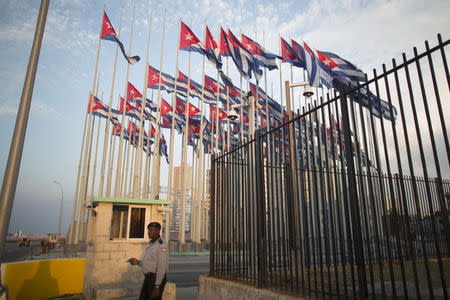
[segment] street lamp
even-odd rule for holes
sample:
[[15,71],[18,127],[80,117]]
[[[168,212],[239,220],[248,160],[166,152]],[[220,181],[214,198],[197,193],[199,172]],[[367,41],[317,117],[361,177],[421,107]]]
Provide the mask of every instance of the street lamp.
[[253,95],[251,91],[250,91],[242,98],[244,101],[244,103],[235,105],[232,105],[230,110],[229,110],[226,117],[232,121],[236,120],[238,118],[238,114],[236,113],[235,109],[243,108],[245,107],[249,108],[249,122],[250,126],[249,131],[250,137],[253,137],[255,132],[255,111],[261,109],[261,106]]
[[59,215],[58,226],[58,230],[57,232],[60,236],[61,234],[61,225],[62,221],[63,207],[63,190],[61,184],[57,181],[55,179],[54,183],[60,187],[61,193],[61,202]]

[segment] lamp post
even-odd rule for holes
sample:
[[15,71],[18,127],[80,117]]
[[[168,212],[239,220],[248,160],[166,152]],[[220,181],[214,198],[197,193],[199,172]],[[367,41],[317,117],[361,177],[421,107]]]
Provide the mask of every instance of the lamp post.
[[62,221],[63,207],[63,190],[61,184],[57,181],[55,179],[54,183],[60,187],[61,193],[61,202],[59,215],[58,226],[58,230],[57,232],[60,236],[61,234],[61,225]]
[[244,103],[236,105],[232,105],[230,110],[228,111],[227,118],[233,121],[237,119],[239,115],[235,112],[235,108],[236,109],[247,107],[249,110],[249,133],[250,139],[254,137],[255,133],[255,112],[260,109],[261,109],[261,107],[254,96],[252,94],[250,90],[243,98],[244,102]]

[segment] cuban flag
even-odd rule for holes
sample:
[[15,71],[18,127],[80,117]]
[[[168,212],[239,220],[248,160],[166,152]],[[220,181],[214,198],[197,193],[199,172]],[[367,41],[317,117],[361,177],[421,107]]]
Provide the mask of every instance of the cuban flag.
[[365,74],[361,70],[351,63],[335,54],[330,52],[321,51],[317,50],[318,57],[320,61],[327,69],[331,71],[332,78],[347,78],[356,83],[356,82],[361,81],[365,81]]
[[154,89],[158,89],[158,86],[161,85],[161,89],[166,91],[169,92],[173,92],[174,90],[174,85],[175,79],[171,76],[162,72],[161,72],[155,68],[149,65],[148,68],[148,80],[147,87],[150,88]]
[[114,109],[112,109],[109,113],[110,108],[100,100],[97,97],[91,96],[89,101],[88,108],[88,113],[90,113],[99,117],[108,118],[108,114],[110,113],[110,119],[111,123],[115,124],[119,122],[118,119],[118,111]]
[[179,36],[180,41],[179,48],[180,50],[197,52],[203,55],[205,55],[207,51],[203,45],[188,26],[181,22],[180,25],[180,38]]
[[160,114],[161,116],[170,114],[173,110],[171,106],[167,101],[162,98],[161,99],[161,103]]
[[280,48],[281,52],[282,62],[288,62],[297,67],[304,68],[306,67],[304,60],[302,60],[290,45],[282,38],[280,38]]
[[318,87],[321,86],[320,81],[320,73],[318,69],[318,59],[315,54],[313,50],[308,46],[306,42],[303,42],[303,45],[305,56],[306,69],[307,69],[310,86],[314,87]]
[[181,119],[178,114],[171,112],[172,113],[162,116],[161,117],[160,124],[162,128],[165,128],[170,129],[172,126],[172,122],[173,116],[175,116],[175,120],[174,127],[178,134],[182,134],[182,131],[185,125],[185,121]]
[[124,49],[124,47],[122,43],[119,39],[107,15],[105,11],[104,11],[103,15],[102,26],[100,34],[100,39],[107,40],[117,43],[123,55],[129,64],[133,64],[137,63],[140,59],[140,57],[138,56],[131,56],[127,55]]
[[[120,137],[122,129],[122,124],[120,123],[116,123],[118,124],[114,124],[112,128],[112,135]],[[130,139],[129,138],[128,134],[126,130],[124,130],[123,133],[123,138],[126,140]]]
[[[219,108],[215,107],[214,108],[211,104],[210,107],[210,115],[211,123],[214,123],[213,126],[215,125],[215,122],[217,118],[216,116],[218,116],[218,118],[219,122],[223,122],[226,121],[227,115],[227,113],[223,110]],[[217,112],[218,109],[218,114]]]
[[218,69],[222,68],[222,63],[220,57],[220,50],[209,29],[206,25],[205,32],[205,54],[209,61]]
[[281,59],[279,56],[266,51],[262,46],[248,37],[246,35],[242,34],[241,40],[244,47],[252,54],[259,65],[263,67],[270,69],[268,70],[278,69],[276,62],[276,58],[280,58]]
[[[142,103],[143,96],[135,86],[129,82],[128,81],[127,92],[127,101],[131,101],[134,105],[136,108],[140,110]],[[154,102],[147,98],[146,101],[146,107],[153,111],[157,111],[157,106]]]
[[263,72],[259,67],[253,56],[241,43],[229,29],[228,33],[225,37],[225,39],[228,49],[230,49],[230,54],[239,72],[244,78],[248,80],[252,77],[252,73],[254,73],[256,80],[259,81],[261,77]]
[[129,121],[128,124],[127,132],[130,137],[135,135],[139,134],[139,129],[134,122]]
[[226,32],[225,32],[222,27],[220,30],[219,50],[219,55],[222,56],[231,56],[231,54],[230,50],[226,41]]

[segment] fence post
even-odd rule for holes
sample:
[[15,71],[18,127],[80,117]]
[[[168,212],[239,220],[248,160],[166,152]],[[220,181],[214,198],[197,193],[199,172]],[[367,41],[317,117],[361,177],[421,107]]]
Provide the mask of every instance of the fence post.
[[209,217],[210,223],[210,262],[209,275],[214,277],[215,271],[215,249],[216,245],[215,240],[215,199],[216,201],[215,192],[215,181],[216,173],[215,158],[215,154],[211,154],[210,185],[210,219]]
[[360,217],[356,183],[355,168],[353,157],[352,148],[351,131],[348,106],[345,91],[340,90],[341,113],[344,129],[345,157],[347,165],[348,191],[352,229],[354,253],[357,269],[358,283],[359,297],[364,298],[368,297],[367,280],[365,271],[364,254],[363,241],[361,227],[361,219]]
[[257,234],[257,247],[258,279],[257,283],[258,287],[266,287],[267,267],[266,261],[267,257],[266,244],[266,211],[265,196],[264,173],[264,169],[263,144],[260,129],[255,132],[255,143],[253,148],[255,161],[254,162],[255,166],[256,202]]

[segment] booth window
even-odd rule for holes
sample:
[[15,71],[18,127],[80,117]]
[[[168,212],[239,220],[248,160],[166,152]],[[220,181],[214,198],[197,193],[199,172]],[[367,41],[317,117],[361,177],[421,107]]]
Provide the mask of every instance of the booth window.
[[145,208],[140,208],[132,207],[131,210],[130,227],[130,231],[129,238],[144,238],[145,228]]
[[110,238],[113,239],[125,239],[127,236],[128,213],[128,206],[124,205],[113,205],[113,211],[111,223],[111,231]]

